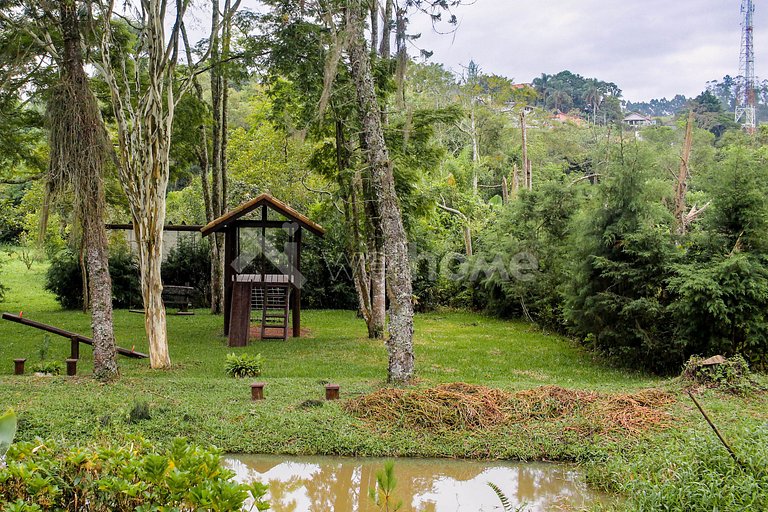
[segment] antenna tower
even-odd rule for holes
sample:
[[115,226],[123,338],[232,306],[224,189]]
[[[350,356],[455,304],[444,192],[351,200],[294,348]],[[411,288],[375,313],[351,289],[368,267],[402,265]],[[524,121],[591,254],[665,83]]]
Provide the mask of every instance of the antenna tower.
[[753,31],[754,4],[752,0],[741,0],[742,28],[740,63],[740,70],[741,86],[736,99],[735,121],[741,124],[748,133],[754,133],[756,125],[755,81]]

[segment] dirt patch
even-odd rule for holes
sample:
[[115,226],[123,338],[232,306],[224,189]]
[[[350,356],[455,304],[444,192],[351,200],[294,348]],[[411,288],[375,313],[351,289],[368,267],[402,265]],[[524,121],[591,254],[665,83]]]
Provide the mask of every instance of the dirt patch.
[[[261,340],[261,328],[259,324],[254,324],[250,326],[250,339]],[[282,328],[266,328],[266,334],[268,338],[282,337],[283,333]],[[311,333],[310,329],[302,327],[301,330],[301,337],[310,337]],[[289,333],[288,331],[289,338],[293,337],[293,331],[291,327],[289,327]]]
[[[666,426],[671,418],[665,407],[674,402],[673,395],[659,390],[651,389],[632,394],[607,394],[546,386],[514,393],[492,388],[461,383],[452,383],[424,389],[398,389],[386,388],[347,402],[345,406],[350,413],[366,422],[433,431],[452,430],[476,430],[489,429],[500,425],[535,421],[563,423],[563,428],[569,430],[587,430],[603,432],[622,431],[637,433],[653,427]],[[572,419],[576,424],[570,425]]]

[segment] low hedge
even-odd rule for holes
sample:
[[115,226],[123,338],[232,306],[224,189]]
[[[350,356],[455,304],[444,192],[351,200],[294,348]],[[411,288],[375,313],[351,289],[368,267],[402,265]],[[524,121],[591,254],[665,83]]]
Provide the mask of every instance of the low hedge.
[[38,511],[45,510],[107,512],[172,510],[177,511],[209,510],[214,511],[240,511],[248,498],[255,500],[255,510],[268,510],[268,504],[263,500],[267,487],[259,482],[250,485],[237,483],[232,480],[234,472],[221,468],[219,451],[190,444],[180,438],[164,449],[159,449],[142,439],[133,439],[124,445],[81,448],[65,448],[52,441],[20,442],[12,445],[6,456],[6,466],[0,469],[0,501],[3,512]]

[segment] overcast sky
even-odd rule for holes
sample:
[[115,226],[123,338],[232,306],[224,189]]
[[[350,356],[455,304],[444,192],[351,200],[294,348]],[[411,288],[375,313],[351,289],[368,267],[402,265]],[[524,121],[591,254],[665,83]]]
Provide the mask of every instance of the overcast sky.
[[[567,69],[575,73],[616,83],[623,91],[624,98],[635,101],[672,96],[679,93],[694,97],[705,88],[706,81],[738,74],[741,31],[740,0],[477,0],[472,4],[455,9],[460,24],[454,35],[440,35],[433,32],[427,19],[414,15],[411,19],[411,32],[421,32],[423,37],[414,44],[434,52],[432,59],[459,73],[472,58],[484,72],[508,76],[518,82],[529,82],[543,72],[551,74]],[[768,69],[762,65],[768,62],[768,3],[756,3],[755,22],[756,74],[768,77]]]

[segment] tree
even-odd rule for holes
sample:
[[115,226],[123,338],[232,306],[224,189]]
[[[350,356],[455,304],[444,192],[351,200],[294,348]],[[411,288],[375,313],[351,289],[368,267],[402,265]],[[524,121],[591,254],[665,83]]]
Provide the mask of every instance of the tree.
[[389,355],[388,378],[391,382],[408,382],[413,378],[414,366],[413,339],[413,311],[411,273],[408,255],[407,240],[395,187],[393,170],[381,123],[381,110],[378,102],[365,35],[365,16],[366,8],[364,0],[347,0],[346,20],[349,37],[348,51],[350,60],[350,70],[355,86],[359,114],[363,131],[362,135],[365,145],[365,153],[379,214],[373,221],[380,224],[384,240],[384,249],[387,259],[387,283],[390,306],[389,336],[387,343]]
[[671,342],[672,326],[668,307],[669,301],[666,284],[675,251],[670,234],[671,216],[650,193],[648,185],[648,157],[636,148],[622,148],[608,170],[611,175],[602,185],[592,210],[586,212],[571,241],[573,252],[571,257],[573,276],[567,286],[565,315],[573,332],[586,340],[589,345],[627,364],[641,364],[659,371],[676,370],[682,361],[685,347]]
[[105,197],[103,185],[103,170],[107,149],[107,138],[97,102],[89,86],[82,55],[82,41],[78,9],[75,0],[59,0],[59,16],[63,45],[61,59],[61,83],[54,88],[47,108],[51,121],[50,140],[51,158],[49,184],[60,189],[67,185],[72,186],[76,212],[82,227],[87,264],[88,294],[90,298],[94,347],[94,375],[101,380],[109,380],[118,376],[118,370],[112,314],[112,287],[108,263],[109,257],[107,236],[105,226]]
[[677,318],[676,337],[686,346],[688,355],[720,353],[731,355],[739,353],[759,364],[765,364],[768,359],[768,323],[764,317],[768,303],[768,206],[766,184],[767,175],[764,158],[759,151],[739,145],[724,149],[720,164],[707,173],[703,186],[712,199],[712,204],[703,217],[697,231],[692,233],[686,248],[686,261],[676,266],[669,288],[675,298],[671,308]]
[[[104,223],[105,217],[104,168],[108,146],[106,133],[97,102],[90,88],[88,76],[84,70],[82,24],[93,22],[89,16],[82,20],[78,3],[74,0],[59,0],[54,2],[31,2],[14,5],[26,10],[21,12],[9,9],[9,15],[3,15],[3,21],[15,29],[17,35],[26,34],[30,44],[22,56],[32,55],[43,60],[41,53],[50,57],[56,64],[48,70],[55,78],[38,83],[47,94],[47,112],[50,125],[49,136],[50,156],[47,177],[49,195],[43,207],[42,223],[44,227],[47,222],[50,195],[71,194],[80,229],[86,265],[94,344],[94,377],[103,380],[111,380],[118,376],[112,313],[112,287],[108,264],[108,242]],[[32,82],[39,77],[39,66],[21,80]],[[55,25],[44,26],[32,21],[43,18],[55,20]],[[8,70],[12,77],[14,72],[25,69],[22,60],[16,60],[17,68]],[[22,15],[15,19],[10,18],[13,13]]]
[[169,368],[171,364],[167,338],[165,309],[163,304],[161,270],[164,225],[166,209],[165,199],[170,167],[169,156],[173,120],[177,97],[192,81],[187,79],[178,92],[174,83],[175,72],[179,54],[179,37],[188,0],[175,0],[175,14],[170,35],[165,34],[165,14],[168,8],[168,0],[141,0],[141,8],[137,15],[135,33],[127,46],[122,39],[126,34],[116,34],[115,9],[114,0],[99,3],[102,9],[101,63],[95,63],[111,94],[112,108],[117,126],[117,143],[116,161],[121,183],[128,199],[137,242],[146,331],[150,348],[150,361],[152,369]]

